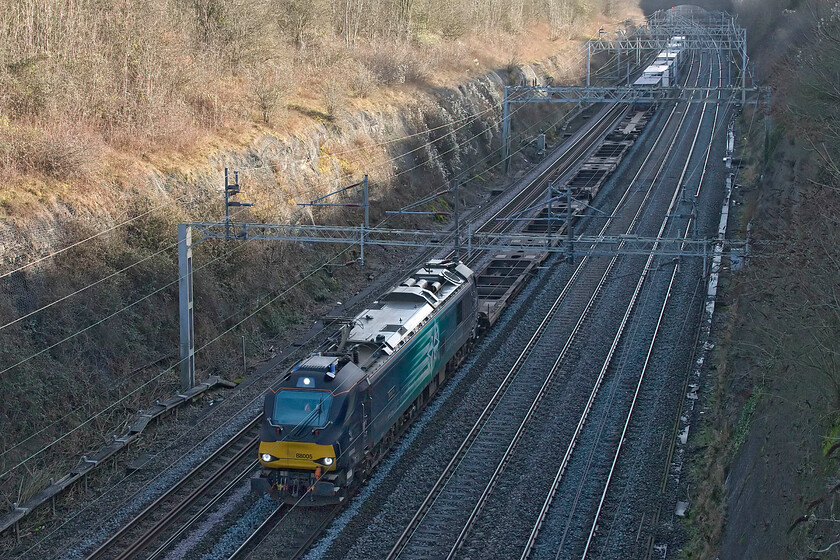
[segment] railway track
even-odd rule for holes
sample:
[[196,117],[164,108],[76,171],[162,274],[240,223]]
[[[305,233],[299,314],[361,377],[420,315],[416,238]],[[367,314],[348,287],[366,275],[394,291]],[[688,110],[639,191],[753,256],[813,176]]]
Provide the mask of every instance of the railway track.
[[[159,557],[197,521],[207,514],[237,484],[241,483],[256,466],[255,456],[260,415],[182,479],[133,518],[88,555],[88,559],[110,558]],[[509,200],[499,206],[491,205],[472,216],[473,220],[484,220],[478,231],[502,232],[512,228],[515,224],[495,219],[527,208],[544,191],[547,181],[570,170],[580,158],[593,149],[622,116],[625,110],[613,107],[600,113],[587,130],[575,137],[557,162],[539,174]],[[246,558],[249,550],[276,526],[287,524],[292,516],[288,508],[280,508],[265,521],[233,555]],[[302,544],[289,558],[299,557],[320,533],[336,512],[332,512],[313,527],[302,540]],[[469,262],[473,265],[481,256],[475,255]],[[429,259],[430,253],[424,253],[418,260]]]
[[232,553],[228,560],[240,560],[246,558],[259,547],[271,532],[282,523],[293,529],[291,537],[285,541],[283,547],[272,547],[271,557],[275,560],[296,560],[303,557],[320,535],[332,521],[343,506],[337,506],[302,509],[281,505]]
[[[646,374],[651,363],[654,345],[658,342],[666,311],[674,290],[679,268],[674,266],[657,311],[638,317],[635,338],[650,336],[639,371],[634,375],[623,376],[616,371],[612,388],[600,399],[607,402],[600,405],[603,409],[600,423],[589,428],[589,441],[599,441],[597,452],[594,444],[580,445],[583,425],[597,393],[593,391],[584,414],[568,447],[564,458],[547,493],[536,522],[522,552],[521,559],[530,558],[538,546],[540,532],[547,520],[553,499],[558,493],[575,496],[570,511],[567,507],[562,511],[567,514],[565,526],[557,520],[548,523],[555,537],[543,539],[541,557],[586,557],[591,551],[602,523],[602,515],[610,486],[615,474]],[[659,229],[658,236],[667,235],[666,230],[676,228],[671,218],[682,188],[687,188],[684,181],[696,147],[701,127],[698,125],[670,203],[668,212]],[[589,455],[584,458],[585,466],[573,475],[574,482],[561,485],[572,451],[577,447],[590,447]],[[594,511],[581,540],[576,540],[573,516],[580,516],[593,509]],[[652,254],[645,264],[643,276],[651,274],[655,260]],[[600,490],[594,492],[585,486],[595,479],[599,480]],[[682,238],[687,239],[693,216],[686,223]],[[598,459],[605,456],[608,466],[605,472],[597,472],[603,462]],[[716,107],[712,127],[712,136],[717,126],[718,108]],[[627,364],[627,347],[619,363]],[[706,109],[704,105],[698,122],[703,123]],[[638,283],[634,296],[641,294],[642,284]],[[604,449],[608,442],[613,451],[604,454]],[[708,150],[703,161],[704,171],[708,161]],[[606,372],[609,365],[606,361],[601,373]],[[621,429],[617,433],[610,429],[614,425]],[[702,180],[702,175],[696,192],[698,196]],[[562,534],[558,545],[556,534]],[[580,541],[582,550],[575,546]]]
[[[554,381],[573,344],[577,343],[581,329],[619,257],[616,255],[605,264],[603,259],[585,257],[551,307],[537,330],[477,420],[389,553],[388,558],[454,557],[471,531],[523,436],[536,417],[535,412]],[[609,349],[606,364],[610,362],[632,311],[646,276],[643,272]],[[636,206],[635,214],[629,224],[625,224],[624,234],[629,234],[634,230],[655,184],[654,179]],[[531,358],[538,341],[552,349],[563,348],[560,352],[548,353],[530,367],[521,367]],[[587,413],[606,372],[605,365],[597,380],[578,427],[583,425]],[[558,322],[553,321],[562,302],[569,315]],[[623,219],[610,218],[599,234],[605,233]],[[629,202],[635,181],[629,185],[620,204]],[[546,376],[544,365],[546,356],[555,356]],[[453,523],[453,519],[467,519],[463,524]],[[660,139],[667,129],[667,123],[660,134]],[[686,117],[684,112],[679,128]],[[567,333],[569,325],[575,326]],[[561,339],[555,336],[563,332]]]
[[259,438],[260,418],[255,418],[214,453],[193,469],[176,484],[150,504],[89,555],[88,560],[132,558],[150,550],[149,558],[158,557],[173,540],[192,524],[194,520],[227,491],[222,483],[227,482],[227,487],[237,483],[248,474],[256,463],[254,459]]
[[[597,550],[599,538],[608,540],[611,533],[610,522],[616,519],[616,511],[612,511],[605,515],[604,511],[617,509],[620,504],[613,504],[609,508],[608,496],[613,480],[617,478],[618,464],[630,427],[631,420],[639,402],[643,382],[647,374],[654,366],[653,358],[655,345],[659,342],[665,316],[665,311],[670,302],[677,283],[679,268],[675,267],[668,281],[666,292],[640,372],[621,431],[598,503],[586,540],[583,557],[593,553]],[[663,473],[659,487],[659,502],[649,519],[650,532],[639,555],[650,559],[654,548],[654,530],[658,527],[662,502],[665,498],[673,451],[679,436],[684,400],[680,399],[663,464]],[[711,144],[719,128],[721,117],[721,107],[716,103],[707,148],[702,156],[702,171],[696,188],[693,194],[695,198],[699,197],[705,180],[711,153]],[[692,226],[697,217],[691,215],[680,235],[684,241],[689,239]],[[681,395],[687,395],[691,368],[688,367],[682,383]],[[697,146],[700,130],[699,126],[689,152],[689,162]],[[722,85],[723,78],[721,56],[718,52],[718,84]],[[640,535],[644,524],[644,515],[638,526]],[[702,122],[707,108],[704,104],[701,114]],[[608,546],[606,542],[600,542],[601,551]],[[685,169],[680,179],[681,185],[686,175]],[[695,347],[699,330],[694,335]],[[688,363],[693,363],[693,351],[692,358]],[[683,189],[689,189],[687,183]]]
[[[516,223],[496,220],[499,218],[514,214],[527,208],[542,196],[549,181],[570,171],[586,155],[594,150],[605,137],[625,115],[627,108],[614,106],[602,111],[589,129],[575,138],[557,162],[539,174],[523,188],[497,208],[490,206],[479,214],[471,217],[474,221],[483,220],[477,231],[504,232],[517,227]],[[252,542],[259,542],[264,538],[263,534],[271,531],[274,527],[283,524],[290,512],[281,515],[279,510],[267,519],[248,539],[233,556],[244,559],[253,546]],[[313,542],[330,521],[326,521],[323,525],[319,525],[313,532],[311,538]],[[477,254],[466,260],[468,265],[473,265],[481,259],[481,255]],[[446,235],[445,240],[451,240],[455,234],[451,232]],[[446,256],[451,256],[455,251],[449,251]],[[279,515],[281,520],[274,521]],[[429,257],[425,254],[421,260]],[[312,545],[310,541],[306,546]]]
[[[626,108],[614,108],[602,112],[589,130],[574,140],[557,165],[550,167],[540,174],[510,200],[497,209],[489,208],[482,213],[484,217],[473,217],[473,219],[480,219],[484,221],[477,231],[503,232],[518,226],[514,223],[495,220],[497,218],[516,213],[533,204],[537,198],[541,197],[548,181],[557,176],[566,173],[573,168],[577,160],[594,149],[601,140],[621,119],[626,112]],[[282,508],[271,515],[247,540],[233,556],[237,558],[245,558],[254,546],[253,542],[262,542],[264,534],[285,523],[286,518],[293,512],[281,513]],[[311,540],[300,550],[301,552],[310,546],[328,524],[335,512],[333,512],[323,524],[319,524],[311,534]],[[466,261],[472,266],[480,259],[482,255],[477,254]],[[447,239],[455,236],[453,232],[448,234]],[[446,254],[452,256],[454,250]],[[427,254],[422,258],[428,258]],[[280,520],[274,520],[279,516]]]
[[[681,399],[674,415],[666,449],[665,458],[661,466],[661,476],[658,487],[659,500],[651,509],[647,524],[649,528],[649,533],[646,537],[643,556],[644,560],[650,560],[654,552],[655,534],[660,522],[663,502],[666,497],[674,453],[680,435],[683,431],[681,427],[685,410],[685,400]],[[688,396],[690,386],[691,372],[694,366],[697,348],[700,340],[701,329],[698,323],[691,346],[692,350],[682,382],[682,388],[679,394]],[[715,135],[716,129],[714,126],[709,141],[709,148],[706,152],[702,173],[694,194],[695,199],[699,198],[705,179],[711,152],[711,143]],[[692,226],[696,221],[695,215],[691,217],[685,227],[684,239],[689,236]],[[713,122],[718,124],[720,116],[720,106],[716,104]],[[640,530],[645,522],[644,514],[639,524]],[[719,83],[723,83],[722,72]],[[719,60],[722,55],[718,54]]]

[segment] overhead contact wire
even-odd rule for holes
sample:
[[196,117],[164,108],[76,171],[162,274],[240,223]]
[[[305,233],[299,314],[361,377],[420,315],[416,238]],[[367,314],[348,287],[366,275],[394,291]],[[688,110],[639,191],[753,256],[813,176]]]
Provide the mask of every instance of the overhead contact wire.
[[[1,375],[22,364],[91,329],[142,302],[180,281],[181,277],[169,283],[164,285],[143,297],[120,309],[92,324],[24,359],[0,371]],[[51,447],[91,421],[106,412],[153,381],[158,379],[172,368],[168,368],[159,374],[122,397],[86,420],[68,432],[64,434],[37,452],[31,455],[3,473],[0,477],[14,470]],[[201,350],[218,340],[220,336],[226,334],[263,309],[284,295],[289,289],[283,291],[280,295],[272,297],[267,303],[263,304],[256,310],[227,330],[197,350]],[[214,262],[228,256],[243,246],[244,243],[238,247],[205,263],[194,269],[194,273]],[[43,309],[70,297],[108,278],[118,274],[117,272],[92,284],[49,305],[41,309]],[[349,250],[349,246],[337,254],[324,264],[328,264]],[[142,260],[146,260],[171,248],[179,244],[175,243],[153,255]],[[10,324],[21,320],[41,310],[39,310],[31,313],[14,321]],[[20,445],[23,442],[19,442],[11,448],[3,452],[0,456]],[[471,140],[493,127],[489,127],[477,135],[469,139]],[[436,155],[435,159],[439,158],[449,152],[449,151]],[[326,265],[322,265],[314,271],[322,270]],[[9,325],[3,325],[0,329],[4,328]],[[139,261],[132,266],[134,266],[143,261]],[[297,283],[291,287],[297,287]],[[27,440],[34,436],[28,436]],[[243,212],[244,208],[238,211]],[[389,218],[385,218],[384,223]],[[176,367],[179,363],[171,367]]]
[[[326,268],[326,265],[333,261],[346,252],[351,248],[347,247],[338,253],[324,264],[313,270],[310,274],[294,284],[285,289],[282,293],[277,296],[272,298],[270,301],[262,305],[255,311],[238,323],[198,349],[197,352],[204,349],[213,343],[217,341],[224,335],[230,332],[234,328],[253,316],[260,311],[299,285],[299,284],[313,275],[318,271]],[[50,447],[77,429],[88,423],[108,410],[120,402],[124,401],[127,398],[159,378],[179,365],[184,360],[180,360],[172,366],[171,366],[136,389],[109,407],[101,411],[96,415],[90,418],[54,442],[47,447]],[[482,162],[487,160],[493,155],[502,149],[498,148],[468,168],[461,172],[462,174],[478,166]],[[74,518],[69,519],[63,523],[44,537],[45,539],[50,536]],[[258,398],[262,397],[262,394],[257,397],[241,408],[237,414],[242,412],[249,406],[253,404]],[[525,129],[529,130],[540,124],[550,117],[546,117],[541,121],[538,122]],[[43,540],[30,547],[29,551],[33,550],[39,546],[43,541]],[[512,155],[519,153],[526,148],[523,146],[511,154]],[[111,489],[104,491],[97,501],[111,491]],[[499,162],[488,167],[489,170],[501,164]],[[2,475],[3,476],[20,465],[17,465]],[[389,218],[384,218],[379,225],[386,222]],[[523,106],[515,110],[511,115],[511,116],[516,112],[525,106]],[[441,156],[449,152],[445,152],[442,154],[438,154],[436,158]],[[262,376],[267,375],[270,371],[265,371]],[[211,263],[208,262],[203,265],[199,269]],[[125,479],[131,476],[130,473],[123,478]],[[230,254],[234,251],[229,251],[225,256]],[[25,462],[31,459],[31,458],[21,462]],[[493,127],[489,127],[485,131]],[[435,141],[427,143],[430,144]],[[216,431],[222,427],[220,426]],[[4,373],[1,370],[0,373]],[[199,444],[196,444],[195,448]],[[168,284],[170,285],[175,282]],[[240,247],[244,245],[243,243]],[[174,441],[172,445],[174,445]]]

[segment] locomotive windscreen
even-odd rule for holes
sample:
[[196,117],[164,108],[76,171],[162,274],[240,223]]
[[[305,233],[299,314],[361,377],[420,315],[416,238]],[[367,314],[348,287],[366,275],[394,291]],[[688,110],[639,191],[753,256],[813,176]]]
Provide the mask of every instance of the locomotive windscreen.
[[333,399],[332,395],[327,391],[298,390],[292,389],[282,389],[274,397],[274,408],[272,418],[272,423],[280,425],[322,427],[326,425],[328,421],[330,407]]

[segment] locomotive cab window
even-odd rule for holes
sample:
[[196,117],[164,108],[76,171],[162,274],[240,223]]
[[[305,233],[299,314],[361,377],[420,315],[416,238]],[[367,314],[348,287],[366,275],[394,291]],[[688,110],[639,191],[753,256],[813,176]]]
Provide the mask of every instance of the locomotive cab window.
[[275,424],[298,426],[324,427],[328,421],[330,408],[333,398],[329,391],[306,391],[290,389],[279,390],[275,396],[274,409],[272,419]]

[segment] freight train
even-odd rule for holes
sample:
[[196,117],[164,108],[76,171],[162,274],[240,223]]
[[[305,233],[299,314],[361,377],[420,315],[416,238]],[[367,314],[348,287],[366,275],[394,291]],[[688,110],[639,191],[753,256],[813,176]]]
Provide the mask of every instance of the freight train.
[[450,260],[432,260],[391,289],[365,310],[349,321],[317,351],[290,368],[266,394],[258,454],[261,469],[251,480],[252,491],[266,493],[284,502],[305,505],[321,505],[342,502],[385,455],[391,445],[462,360],[476,336],[478,312],[478,298],[474,274],[466,265]]
[[687,51],[684,47],[686,36],[673,36],[665,48],[660,52],[654,62],[645,68],[641,75],[633,84],[635,88],[644,90],[648,93],[640,103],[643,104],[647,102],[651,103],[655,102],[655,96],[658,89],[676,86],[680,78],[680,71],[685,62]]

